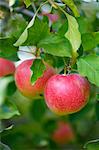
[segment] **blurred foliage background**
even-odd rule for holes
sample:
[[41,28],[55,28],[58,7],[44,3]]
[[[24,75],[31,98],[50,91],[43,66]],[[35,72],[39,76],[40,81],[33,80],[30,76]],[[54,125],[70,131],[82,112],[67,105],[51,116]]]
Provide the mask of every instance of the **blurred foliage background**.
[[[98,89],[93,84],[91,88],[91,93],[89,103],[82,110],[77,113],[66,116],[58,116],[51,112],[47,107],[45,103],[43,98],[36,100],[30,100],[22,96],[16,88],[13,77],[9,76],[0,79],[0,116],[1,120],[0,127],[0,134],[1,138],[0,147],[1,150],[17,150],[72,150],[80,150],[84,149],[84,145],[86,144],[85,149],[90,150],[99,150],[99,98],[96,94],[96,90],[98,93]],[[3,53],[0,49],[0,57],[9,58],[10,60],[17,61],[19,60],[17,54],[17,47],[12,55],[12,44],[17,40],[19,36],[24,30],[27,24],[31,19],[35,13],[35,9],[39,7],[41,0],[36,0],[32,1],[32,5],[27,8],[22,0],[0,0],[0,37],[8,37],[12,35],[16,38],[8,39],[8,42],[4,46],[6,53]],[[94,32],[99,31],[99,2],[95,0],[75,0],[75,3],[77,6],[81,16],[78,20],[78,22],[80,25],[80,31],[83,33],[92,31]],[[57,127],[58,122],[62,121],[70,124],[73,131],[74,139],[69,141],[64,144],[59,144],[54,141],[52,137],[53,133]],[[62,16],[62,20],[60,19],[56,22],[51,25],[53,30],[56,31],[60,28],[64,20],[64,16]],[[99,56],[99,46],[94,49],[96,52]],[[56,65],[62,65],[62,62],[58,61]],[[82,55],[82,51],[80,49],[80,55]],[[67,9],[70,14],[72,12],[68,9]],[[95,40],[91,39],[93,44]],[[52,13],[56,13],[54,9]],[[2,43],[0,43],[2,47],[3,49]],[[90,53],[87,50],[86,53]]]

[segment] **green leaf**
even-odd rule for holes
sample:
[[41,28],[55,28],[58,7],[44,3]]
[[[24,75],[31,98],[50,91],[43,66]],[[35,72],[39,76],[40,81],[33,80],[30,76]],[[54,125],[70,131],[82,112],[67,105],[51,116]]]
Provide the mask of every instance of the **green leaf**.
[[9,32],[10,32],[9,35],[10,36],[16,37],[14,38],[16,39],[20,38],[19,37],[22,33],[26,27],[27,25],[26,21],[21,14],[14,14],[16,15],[12,15],[8,23],[7,27]]
[[15,104],[11,102],[10,103],[7,99],[5,102],[5,103],[2,104],[2,106],[0,106],[0,119],[8,119],[14,116],[15,115],[20,115],[20,114]]
[[11,150],[8,145],[3,144],[0,140],[0,150]]
[[7,87],[7,92],[6,92],[8,96],[12,96],[15,92],[17,88],[15,84],[15,81],[13,81],[9,83]]
[[92,55],[88,55],[90,56],[86,56],[81,58],[77,61],[78,70],[81,75],[88,77],[88,80],[92,83],[98,86],[99,86],[99,56]]
[[68,29],[68,21],[66,20],[63,25],[59,28],[58,33],[60,36],[64,36]]
[[86,51],[91,50],[96,47],[99,43],[99,32],[95,32],[97,33],[88,33],[82,34],[82,45],[84,50]]
[[42,61],[41,59],[37,59],[35,60],[34,60],[32,65],[31,68],[32,73],[31,80],[32,84],[35,84],[36,80],[43,75],[44,70],[45,72],[46,67]]
[[99,122],[99,100],[97,100],[95,106],[96,117]]
[[24,2],[27,8],[28,7],[31,5],[31,0],[24,0]]
[[38,46],[44,48],[44,52],[47,53],[57,56],[63,57],[67,56],[65,57],[71,57],[71,53],[72,49],[71,45],[67,39],[63,37],[57,36],[59,35],[50,34],[50,35],[41,41],[39,42]]
[[78,18],[79,14],[78,10],[76,6],[77,5],[75,5],[73,0],[62,0],[69,8],[70,6],[70,8],[73,12],[76,18],[77,16]]
[[14,44],[14,46],[17,46],[15,47],[22,45],[26,40],[28,36],[28,29],[34,25],[34,22],[37,14],[35,12],[35,14],[32,19],[29,23],[25,30],[24,31],[19,38]]
[[46,109],[46,105],[44,99],[36,99],[36,101],[35,99],[31,105],[30,111],[31,115],[31,118],[32,116],[34,120],[38,121],[42,121],[42,117],[44,116]]
[[12,57],[10,56],[16,55],[17,51],[17,48],[13,46],[13,44],[15,41],[16,40],[12,37],[13,38],[6,38],[0,39],[0,55],[2,55],[7,58],[8,57]]
[[52,134],[55,130],[57,127],[57,121],[56,120],[52,118],[53,119],[49,119],[47,118],[43,126],[43,128],[47,133]]
[[11,76],[6,77],[0,78],[0,107],[2,105],[4,101],[6,96],[7,88],[8,84],[13,81],[13,77]]
[[29,46],[33,45],[37,45],[39,42],[40,41],[44,39],[45,37],[49,35],[49,30],[50,32],[47,22],[44,22],[38,19],[36,19],[34,25],[33,27],[32,25],[32,27],[28,29],[28,37],[25,43],[23,44],[25,45],[29,45]]
[[5,131],[11,130],[12,129],[14,125],[11,125],[7,127],[4,127],[1,123],[0,129],[0,133],[1,133]]
[[[96,140],[91,140],[86,143],[83,148],[86,149],[89,144],[91,144],[98,143],[99,141],[99,139],[94,139]],[[99,144],[97,145],[99,146]],[[98,150],[98,149],[97,148],[97,150]],[[99,148],[99,147],[98,147],[98,148]]]
[[94,34],[96,44],[99,45],[99,31],[92,34]]
[[87,33],[92,31],[92,25],[89,20],[85,17],[83,16],[81,16],[77,18],[77,21],[79,25],[79,30],[81,34]]
[[45,53],[41,55],[44,55],[42,56],[41,56],[48,65],[49,63],[49,65],[54,67],[55,68],[59,68],[57,69],[62,68],[63,70],[64,66],[64,61],[62,57],[55,56]]
[[72,16],[66,13],[67,15],[66,14],[68,21],[68,30],[65,34],[65,36],[70,42],[72,46],[74,52],[76,52],[80,46],[81,42],[81,35],[78,28],[79,28],[78,24],[75,18]]

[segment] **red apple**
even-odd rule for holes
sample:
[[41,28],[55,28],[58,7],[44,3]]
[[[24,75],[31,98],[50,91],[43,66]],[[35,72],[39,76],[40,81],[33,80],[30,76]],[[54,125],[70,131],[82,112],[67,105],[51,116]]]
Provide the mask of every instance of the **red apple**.
[[15,66],[13,62],[3,58],[0,58],[0,77],[1,77],[12,74],[15,72]]
[[47,83],[45,89],[44,93],[46,102],[48,107],[54,112],[61,115],[69,114],[74,113],[78,111],[84,107],[87,104],[89,96],[90,91],[90,87],[89,83],[86,78],[83,77],[78,74],[70,74],[66,75],[55,75],[50,78]]
[[65,144],[74,140],[75,139],[73,130],[70,124],[66,122],[62,121],[59,121],[57,125],[57,127],[53,133],[52,136],[52,140],[57,143],[60,144]]
[[46,66],[46,70],[44,72],[42,77],[38,78],[34,85],[33,86],[30,80],[31,76],[31,72],[30,68],[33,62],[33,59],[29,60],[26,60],[21,63],[17,68],[15,74],[15,79],[16,85],[20,92],[25,96],[31,98],[35,97],[42,93],[44,89],[45,85],[47,81],[51,76],[55,74],[55,70],[51,67],[47,65]]

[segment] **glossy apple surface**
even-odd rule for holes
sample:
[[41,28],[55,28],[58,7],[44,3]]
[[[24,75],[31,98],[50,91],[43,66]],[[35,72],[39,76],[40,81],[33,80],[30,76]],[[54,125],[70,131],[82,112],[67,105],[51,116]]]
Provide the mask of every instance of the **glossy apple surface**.
[[44,93],[45,97],[45,100],[48,107],[54,112],[60,115],[70,114],[78,111],[84,107],[87,104],[89,96],[90,91],[90,87],[89,83],[86,78],[83,77],[78,74],[70,74],[66,75],[55,75],[50,78],[47,83],[45,89]]
[[32,85],[30,80],[31,76],[31,72],[30,68],[33,62],[32,58],[31,60],[26,60],[19,65],[16,70],[15,75],[15,79],[16,85],[20,92],[25,96],[31,98],[38,96],[40,93],[41,95],[43,91],[46,83],[49,78],[53,75],[55,74],[55,70],[51,67],[47,65],[46,68],[46,69],[43,74],[42,77],[38,78],[34,85]]
[[13,62],[3,58],[0,58],[0,77],[1,77],[12,74],[15,72],[15,66]]

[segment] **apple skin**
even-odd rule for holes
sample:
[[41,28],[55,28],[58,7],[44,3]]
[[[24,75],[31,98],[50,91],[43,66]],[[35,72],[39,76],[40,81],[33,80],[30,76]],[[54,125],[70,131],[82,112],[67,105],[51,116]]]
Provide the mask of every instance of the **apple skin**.
[[62,145],[70,142],[75,140],[74,132],[71,126],[68,122],[60,121],[59,121],[57,125],[57,127],[54,131],[52,135],[52,140],[56,143]]
[[55,72],[54,68],[51,67],[46,64],[46,69],[43,74],[42,77],[38,78],[34,85],[33,86],[30,80],[31,76],[31,72],[30,68],[33,62],[33,59],[29,59],[31,60],[26,60],[21,63],[17,68],[15,72],[15,79],[16,85],[20,92],[25,96],[29,98],[38,97],[38,95],[42,94],[42,93],[44,90],[45,85],[47,81],[51,76],[55,74]]
[[71,114],[76,112],[82,109],[87,103],[89,98],[90,90],[90,85],[86,78],[83,77],[78,74],[58,75],[60,74],[56,75],[55,75],[50,78],[47,83],[44,92],[45,100],[48,107],[54,112],[59,115]]
[[2,58],[0,58],[0,77],[6,76],[7,75],[14,74],[15,70],[15,66],[13,62],[9,60]]

